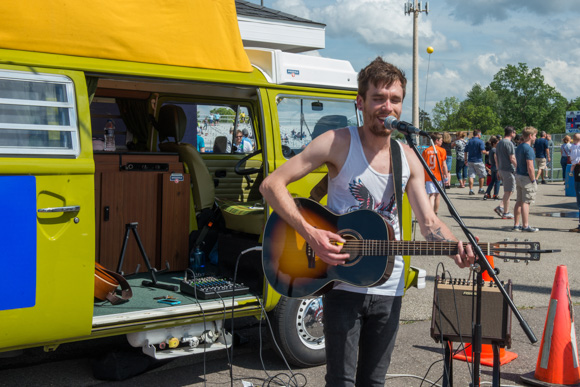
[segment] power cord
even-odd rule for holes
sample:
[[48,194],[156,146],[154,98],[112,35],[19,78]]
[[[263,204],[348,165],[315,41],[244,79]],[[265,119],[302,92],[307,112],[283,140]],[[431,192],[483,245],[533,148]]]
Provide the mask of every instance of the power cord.
[[[259,297],[257,299],[261,309],[259,327],[260,359],[263,370],[267,376],[267,379],[255,378],[264,382],[268,387],[273,383],[279,383],[278,385],[297,387],[301,387],[307,385],[307,379],[305,375],[301,373],[294,373],[284,356],[279,346],[274,337],[273,330],[267,313]],[[269,328],[273,342],[287,368],[291,375],[282,372],[272,376],[267,372],[263,359],[262,352],[263,348],[262,335],[262,321],[264,317]],[[262,246],[256,246],[245,250],[240,253],[236,260],[232,282],[232,295],[231,322],[231,329],[232,339],[234,336],[234,320],[235,290],[237,275],[240,259],[244,255],[253,251],[262,251]],[[234,380],[239,380],[233,377],[234,354],[233,350],[234,345],[233,340],[230,349],[230,385],[233,386]],[[304,380],[304,384],[298,383],[297,377],[301,376]],[[285,376],[287,380],[283,380],[280,376]]]
[[[206,316],[202,306],[198,299],[197,294],[197,289],[198,288],[194,287],[194,298],[190,297],[184,293],[181,294],[188,299],[195,301],[200,309],[202,313],[203,325],[203,332],[207,331]],[[206,386],[207,377],[206,372],[206,345],[204,345],[203,350],[203,379],[204,387]],[[197,277],[195,272],[189,268],[185,270],[184,279],[187,280],[188,278],[188,271],[192,274],[194,281],[197,281]]]

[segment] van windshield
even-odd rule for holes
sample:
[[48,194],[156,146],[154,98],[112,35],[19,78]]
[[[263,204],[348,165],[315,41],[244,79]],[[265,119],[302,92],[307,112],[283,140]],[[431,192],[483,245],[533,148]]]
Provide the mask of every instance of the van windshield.
[[281,135],[284,158],[290,158],[299,153],[315,138],[326,131],[349,126],[358,125],[357,112],[354,100],[322,99],[305,98],[294,96],[278,96],[277,101],[279,124]]

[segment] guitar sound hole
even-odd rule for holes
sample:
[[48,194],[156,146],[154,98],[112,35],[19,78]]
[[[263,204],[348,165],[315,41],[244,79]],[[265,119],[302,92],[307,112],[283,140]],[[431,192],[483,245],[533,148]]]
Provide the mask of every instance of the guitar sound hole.
[[360,234],[354,230],[348,229],[350,230],[343,230],[338,233],[347,241],[345,245],[341,251],[349,253],[350,257],[342,266],[348,267],[356,265],[362,258],[360,254],[360,249],[356,243],[348,243],[350,242],[362,240],[362,238]]

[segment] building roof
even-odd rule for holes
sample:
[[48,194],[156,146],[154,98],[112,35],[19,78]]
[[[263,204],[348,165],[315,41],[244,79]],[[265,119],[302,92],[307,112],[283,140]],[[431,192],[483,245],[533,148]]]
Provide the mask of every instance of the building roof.
[[240,16],[252,17],[282,21],[302,23],[324,27],[326,26],[325,24],[313,21],[293,15],[259,5],[243,0],[235,0],[237,13]]

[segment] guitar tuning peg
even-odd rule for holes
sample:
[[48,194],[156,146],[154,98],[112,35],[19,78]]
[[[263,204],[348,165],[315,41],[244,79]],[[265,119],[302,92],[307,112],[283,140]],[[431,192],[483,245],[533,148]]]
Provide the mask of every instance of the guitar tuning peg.
[[529,260],[525,260],[526,265],[529,265]]
[[520,239],[516,238],[515,237],[514,242],[518,242],[519,240]]
[[509,238],[506,238],[502,241],[507,242],[509,241]]
[[519,263],[520,261],[520,259],[514,259],[515,264],[516,263]]
[[524,242],[528,242],[531,240],[527,239],[524,239]]
[[509,262],[509,259],[505,258],[504,257],[504,262]]

